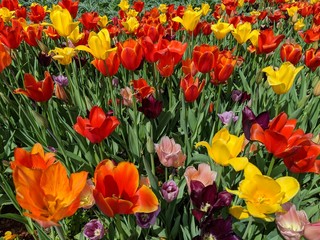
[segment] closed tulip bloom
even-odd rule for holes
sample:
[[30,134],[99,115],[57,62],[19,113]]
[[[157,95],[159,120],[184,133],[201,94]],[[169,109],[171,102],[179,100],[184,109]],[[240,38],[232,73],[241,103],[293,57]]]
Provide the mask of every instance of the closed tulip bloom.
[[118,119],[114,116],[108,116],[104,113],[103,109],[97,106],[95,106],[90,110],[89,119],[80,117],[81,116],[77,117],[77,121],[75,125],[73,126],[74,130],[84,137],[88,138],[91,143],[99,143],[109,136],[115,129],[120,123]]
[[233,25],[228,23],[223,22],[222,23],[220,19],[217,23],[212,25],[211,28],[216,38],[219,40],[223,39],[228,33],[234,29]]
[[283,94],[288,92],[291,88],[293,84],[294,80],[296,76],[303,68],[303,66],[301,66],[296,68],[292,63],[288,62],[284,62],[280,67],[278,70],[274,70],[273,67],[269,66],[261,70],[267,74],[267,80],[269,84],[272,88],[275,93],[278,94]]
[[28,14],[29,19],[34,23],[39,23],[43,21],[46,16],[47,12],[47,7],[45,6],[41,6],[41,5],[36,3],[32,3],[30,7],[30,12]]
[[142,112],[146,117],[150,119],[154,119],[158,117],[161,114],[162,110],[162,101],[155,99],[153,95],[149,95],[148,97],[142,99],[142,103],[141,107],[138,108],[138,111]]
[[85,33],[84,32],[80,33],[80,30],[78,25],[71,33],[68,37],[69,40],[74,44],[78,43],[79,41],[85,37]]
[[45,153],[43,148],[41,144],[37,143],[32,147],[32,148],[30,152],[29,152],[22,148],[15,148],[14,153],[14,159],[15,160],[10,163],[12,170],[15,170],[16,166],[23,166],[32,169],[44,169],[51,165],[55,162],[55,153],[51,152]]
[[185,10],[182,18],[177,16],[172,19],[172,21],[181,23],[184,28],[188,31],[193,31],[196,27],[199,22],[201,17],[203,13],[202,11],[194,11],[190,9],[186,9],[188,10]]
[[8,66],[10,65],[12,60],[10,55],[7,50],[2,43],[1,45],[0,43],[0,73]]
[[131,39],[129,39],[122,43],[117,43],[117,48],[118,54],[120,57],[121,64],[122,64],[124,68],[134,71],[135,70],[139,67],[143,57],[143,51],[141,46],[138,42],[138,41]]
[[185,75],[191,74],[193,77],[197,72],[197,70],[194,63],[192,59],[188,58],[189,59],[182,60],[182,70]]
[[129,87],[125,87],[120,90],[120,95],[121,95],[123,100],[122,101],[123,105],[130,107],[133,106],[133,98],[132,100],[133,95],[132,91]]
[[312,70],[314,72],[320,65],[320,51],[313,48],[309,49],[305,52],[305,62],[306,66]]
[[305,225],[304,233],[303,236],[308,240],[316,240],[320,235],[320,221],[319,221],[315,223],[310,223]]
[[31,74],[27,73],[24,76],[24,83],[25,89],[17,88],[19,89],[14,90],[15,95],[16,94],[22,94],[37,102],[45,102],[49,100],[52,97],[54,88],[54,84],[53,80],[50,75],[49,72],[45,72],[45,79],[42,81],[36,81],[36,80]]
[[219,53],[218,58],[216,62],[213,67],[213,72],[210,73],[211,77],[211,82],[216,85],[226,83],[229,78],[233,72],[235,66],[237,62],[236,58],[232,55],[230,51],[223,51]]
[[66,9],[61,8],[60,6],[56,5],[56,7],[55,5],[50,13],[50,19],[52,23],[53,24],[48,24],[51,26],[57,31],[60,36],[65,37],[69,36],[76,27],[78,26],[79,22],[73,22],[73,20],[71,16],[69,11]]
[[189,74],[183,78],[180,82],[180,86],[182,89],[185,97],[185,101],[188,102],[193,102],[197,99],[203,88],[205,84],[205,81],[202,81],[199,85],[199,80],[198,78],[194,79],[192,75]]
[[80,203],[80,194],[84,187],[87,179],[87,172],[72,173],[69,178],[66,169],[60,162],[56,162],[45,169],[33,169],[22,166],[17,166],[13,172],[13,180],[15,185],[17,201],[23,209],[27,210],[24,215],[33,219],[45,228],[52,226],[59,226],[58,222],[62,219],[73,215],[79,207]]
[[166,167],[173,167],[177,168],[183,166],[186,159],[186,155],[182,153],[181,145],[176,143],[175,143],[174,139],[170,139],[169,137],[165,136],[163,137],[162,137],[159,143],[160,144],[155,144],[155,149],[157,153],[159,159],[162,165]]
[[177,198],[179,191],[179,189],[177,185],[173,180],[170,180],[164,183],[163,184],[160,191],[161,191],[161,193],[166,202],[170,203],[171,202]]
[[103,238],[105,232],[103,224],[97,219],[92,219],[94,220],[90,220],[84,227],[83,233],[85,237],[89,239],[90,240],[99,240]]
[[217,46],[212,46],[205,44],[203,44],[199,46],[195,46],[194,50],[193,51],[193,56],[192,56],[194,64],[198,71],[202,73],[207,73],[211,71],[218,58],[219,50]]
[[98,32],[99,33],[91,32],[90,32],[88,40],[88,46],[80,45],[76,47],[76,50],[80,50],[88,52],[93,55],[96,59],[100,59],[105,60],[108,56],[108,54],[116,50],[116,48],[111,48],[111,41],[109,33],[107,29],[103,29]]
[[302,49],[301,45],[298,44],[286,43],[282,45],[280,49],[280,56],[282,61],[285,62],[287,61],[293,63],[291,64],[295,65],[300,61],[302,54]]
[[236,135],[231,135],[227,129],[224,128],[217,132],[213,138],[211,145],[207,142],[203,141],[196,143],[196,149],[200,146],[206,147],[209,155],[217,164],[224,166],[230,165],[237,171],[243,170],[248,163],[248,159],[245,157],[237,157],[241,151],[245,138],[243,133],[240,137],[234,136]]
[[139,186],[139,172],[133,163],[125,162],[120,162],[117,166],[110,160],[104,160],[96,167],[94,175],[95,188],[93,192],[96,204],[102,212],[109,217],[113,217],[117,214],[151,213],[157,210],[159,205],[158,200],[152,190],[145,185]]
[[253,34],[252,31],[252,27],[250,23],[248,22],[246,22],[242,24],[238,24],[236,28],[231,32],[234,37],[239,44],[242,44],[246,42],[251,38]]
[[111,76],[115,75],[118,71],[120,64],[120,59],[116,51],[115,52],[111,52],[105,60],[100,59],[96,59],[91,62],[92,65],[101,73],[105,76]]
[[246,204],[246,208],[239,206],[234,206],[229,209],[229,213],[238,219],[243,219],[251,216],[262,219],[266,221],[273,221],[274,219],[271,214],[279,212],[283,212],[282,204],[286,203],[296,195],[300,188],[299,182],[295,178],[287,176],[279,178],[275,180],[269,176],[263,175],[257,167],[251,163],[248,163],[244,170],[244,180],[241,181],[237,190],[233,190],[227,189],[227,191],[238,196],[240,198],[244,200]]

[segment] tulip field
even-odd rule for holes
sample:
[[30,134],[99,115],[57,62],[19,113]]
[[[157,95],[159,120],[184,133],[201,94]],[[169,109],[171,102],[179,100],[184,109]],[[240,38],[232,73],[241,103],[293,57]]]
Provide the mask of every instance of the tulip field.
[[134,0],[120,0],[96,3],[82,0],[62,0],[33,3],[15,0],[0,0],[0,239],[7,240],[19,239],[62,240],[135,239],[238,240],[278,240],[320,240],[320,1],[266,0],[232,0],[165,2]]

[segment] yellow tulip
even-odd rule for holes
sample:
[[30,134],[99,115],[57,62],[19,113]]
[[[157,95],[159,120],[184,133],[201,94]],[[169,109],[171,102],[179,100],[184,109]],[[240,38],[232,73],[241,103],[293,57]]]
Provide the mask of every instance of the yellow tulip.
[[160,4],[158,9],[160,9],[158,10],[162,13],[166,13],[168,8],[166,4]]
[[68,39],[70,39],[73,44],[77,43],[79,41],[84,37],[84,33],[80,33],[79,30],[79,26],[77,26],[68,37]]
[[302,70],[303,66],[296,68],[292,63],[288,62],[284,62],[280,67],[279,69],[275,71],[271,66],[267,67],[261,70],[267,74],[267,80],[269,84],[272,88],[275,93],[278,94],[283,94],[288,92],[292,86],[295,78],[298,73]]
[[103,29],[99,31],[101,32],[96,33],[94,32],[90,32],[88,40],[88,47],[83,45],[76,46],[76,50],[80,50],[85,51],[90,53],[97,59],[105,60],[108,56],[109,53],[116,50],[116,48],[111,48],[111,41],[109,33],[107,29]]
[[56,59],[60,64],[65,65],[67,65],[71,63],[72,59],[76,54],[76,52],[74,48],[67,47],[63,48],[58,48],[56,47],[55,49],[50,51],[49,54],[53,53],[55,55],[52,57],[55,61]]
[[66,9],[64,9],[59,6],[54,6],[52,11],[50,13],[50,19],[52,23],[52,24],[43,23],[45,24],[43,25],[51,25],[57,31],[60,36],[65,37],[69,36],[78,25],[79,24],[78,20],[77,22],[73,22],[73,20],[68,10]]
[[294,25],[294,29],[295,31],[299,31],[303,29],[305,26],[304,22],[304,18],[300,18]]
[[161,15],[160,13],[159,19],[161,24],[163,24],[167,22],[167,19],[166,14],[162,13]]
[[98,25],[99,27],[103,28],[107,25],[109,21],[107,16],[105,14],[104,16],[100,16],[99,18]]
[[239,7],[243,7],[244,3],[244,0],[238,0],[238,5]]
[[240,198],[244,200],[246,204],[246,208],[238,205],[230,208],[229,211],[231,215],[238,219],[243,219],[251,216],[263,219],[266,221],[272,221],[275,219],[270,214],[283,211],[281,205],[287,202],[296,195],[300,188],[299,182],[295,178],[286,176],[285,177],[281,177],[275,180],[269,176],[263,175],[255,165],[248,163],[244,170],[244,180],[241,181],[237,190],[225,189],[229,192],[236,195]]
[[128,0],[121,0],[119,4],[117,5],[119,6],[121,10],[126,12],[130,7]]
[[292,17],[298,12],[299,8],[297,6],[293,6],[291,7],[286,9],[289,16]]
[[189,31],[193,31],[196,27],[200,20],[202,13],[202,11],[195,11],[189,9],[185,10],[182,20],[180,17],[175,17],[172,19],[173,21],[181,23],[186,30]]
[[206,147],[209,155],[215,162],[223,166],[227,166],[230,165],[237,171],[243,170],[248,163],[248,159],[245,157],[237,157],[241,151],[245,138],[243,133],[240,137],[234,136],[236,135],[231,135],[227,129],[223,128],[213,137],[211,147],[208,142],[202,141],[196,144],[196,148],[200,146]]
[[220,40],[224,38],[228,33],[234,29],[233,25],[228,23],[223,22],[222,23],[220,19],[217,23],[212,25],[211,28],[216,38]]
[[0,19],[1,17],[3,21],[6,22],[10,21],[14,16],[15,11],[11,11],[7,8],[6,7],[2,7],[1,9],[0,7]]
[[202,3],[201,6],[202,15],[205,16],[206,15],[211,11],[210,6],[208,3]]
[[251,32],[250,41],[251,42],[253,46],[257,47],[258,45],[258,38],[260,33],[259,30],[254,30]]
[[139,24],[138,20],[134,17],[128,17],[126,21],[122,23],[122,24],[127,31],[131,33],[135,32],[136,30],[137,28],[138,30]]
[[254,35],[256,33],[252,33],[252,28],[250,23],[248,22],[246,22],[242,24],[238,24],[236,28],[232,32],[232,34],[236,40],[239,44],[243,44],[244,43]]
[[131,17],[135,17],[140,13],[134,10],[135,9],[131,9],[126,13],[127,17],[127,18]]

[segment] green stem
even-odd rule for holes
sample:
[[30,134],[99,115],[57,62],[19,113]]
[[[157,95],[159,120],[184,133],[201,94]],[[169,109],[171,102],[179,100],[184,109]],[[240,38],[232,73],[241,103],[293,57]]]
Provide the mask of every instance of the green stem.
[[65,237],[61,226],[54,226],[55,229],[60,239],[61,240],[65,240],[66,238]]
[[219,111],[220,103],[221,94],[222,86],[223,85],[219,84],[218,91],[218,93],[215,107],[214,107],[216,111],[215,111],[218,115]]
[[275,157],[272,157],[269,167],[267,172],[267,176],[270,176],[271,173],[275,162]]
[[253,220],[252,216],[251,218],[250,216],[249,221],[247,225],[246,229],[243,236],[243,239],[246,239],[247,236],[251,227]]

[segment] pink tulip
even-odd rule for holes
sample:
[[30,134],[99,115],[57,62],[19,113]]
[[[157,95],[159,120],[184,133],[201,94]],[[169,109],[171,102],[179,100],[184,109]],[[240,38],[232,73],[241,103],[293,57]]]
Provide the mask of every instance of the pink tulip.
[[303,234],[306,239],[311,240],[315,240],[320,239],[320,220],[319,222],[313,223],[309,223],[305,225],[304,234]]

